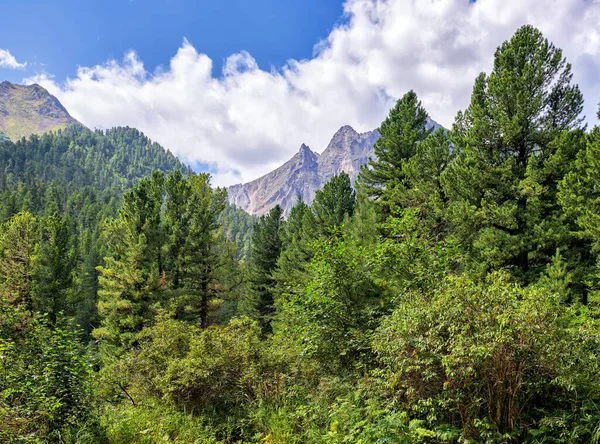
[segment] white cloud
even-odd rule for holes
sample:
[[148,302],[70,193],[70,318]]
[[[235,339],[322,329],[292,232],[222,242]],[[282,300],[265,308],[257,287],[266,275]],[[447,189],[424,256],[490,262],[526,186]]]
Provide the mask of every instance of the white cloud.
[[377,127],[397,98],[411,88],[417,92],[433,118],[446,126],[451,125],[455,112],[467,106],[474,78],[480,71],[490,71],[496,47],[511,36],[519,26],[529,23],[537,27],[566,54],[586,99],[585,113],[592,122],[600,94],[600,0],[478,0],[474,3],[464,0],[348,0],[344,5],[346,20],[315,46],[315,55],[309,60],[290,60],[283,70],[262,71],[248,52],[231,55],[224,63],[221,78],[211,76],[212,61],[185,40],[168,65],[153,73],[148,72],[135,52],[128,53],[122,61],[110,61],[103,65],[79,68],[76,77],[60,83],[45,75],[29,80],[39,82],[57,96],[75,117],[90,127],[135,126],[188,162],[206,162],[215,172],[215,184],[227,184],[254,179],[284,162],[305,142],[316,151],[322,151],[333,133],[342,125],[349,124],[362,132]]
[[19,63],[16,59],[8,50],[4,49],[0,49],[0,68],[19,69],[24,69],[28,63]]

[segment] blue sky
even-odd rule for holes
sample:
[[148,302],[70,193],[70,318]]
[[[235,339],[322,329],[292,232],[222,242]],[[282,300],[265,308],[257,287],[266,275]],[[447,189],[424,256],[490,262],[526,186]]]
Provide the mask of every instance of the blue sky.
[[120,59],[129,49],[134,49],[150,71],[168,62],[186,37],[200,52],[205,53],[215,61],[213,70],[218,76],[223,59],[244,49],[252,54],[260,68],[269,70],[271,66],[280,67],[290,58],[299,59],[310,58],[316,42],[327,36],[342,14],[342,0],[57,0],[18,0],[2,2],[3,19],[0,28],[0,48],[7,48],[18,61],[24,60],[28,62],[26,71],[17,72],[0,68],[0,76],[11,81],[21,81],[24,76],[45,71],[59,78],[75,75],[77,66],[92,66],[113,58]]
[[214,185],[227,185],[256,179],[286,161],[305,143],[315,152],[323,152],[335,131],[347,124],[362,132],[377,128],[395,102],[410,89],[414,90],[433,119],[450,128],[457,112],[468,105],[475,76],[492,69],[494,50],[524,24],[534,25],[560,49],[573,66],[574,80],[583,91],[588,124],[595,124],[600,95],[600,0],[347,0],[132,0],[3,0],[0,30],[0,79],[40,84],[56,96],[73,116],[90,128],[134,126],[189,163],[211,171]]

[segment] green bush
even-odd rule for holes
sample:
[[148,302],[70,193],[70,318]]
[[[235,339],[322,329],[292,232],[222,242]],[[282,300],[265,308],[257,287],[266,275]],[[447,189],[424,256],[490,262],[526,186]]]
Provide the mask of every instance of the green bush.
[[[599,338],[585,325],[572,329],[575,311],[559,305],[560,297],[542,287],[521,287],[511,282],[506,274],[494,273],[483,283],[476,283],[465,277],[449,277],[431,294],[409,293],[391,316],[382,323],[375,336],[374,347],[383,365],[382,374],[394,398],[411,411],[414,418],[425,420],[423,427],[432,428],[445,423],[462,428],[464,436],[503,440],[520,436],[523,429],[540,427],[551,418],[578,411],[577,417],[584,419],[582,400],[598,399],[597,387]],[[587,432],[580,434],[589,438],[591,431],[588,424]],[[575,429],[578,424],[565,424],[567,428]]]
[[[92,371],[83,358],[76,340],[76,334],[60,319],[55,327],[49,327],[45,317],[32,316],[24,310],[0,307],[0,440],[7,441],[17,440],[34,441],[47,439],[57,440],[62,436],[74,436],[82,427],[93,431],[98,427],[94,412],[95,402],[93,392],[94,384]],[[94,437],[88,436],[87,440],[91,441]],[[83,437],[78,442],[86,442]]]

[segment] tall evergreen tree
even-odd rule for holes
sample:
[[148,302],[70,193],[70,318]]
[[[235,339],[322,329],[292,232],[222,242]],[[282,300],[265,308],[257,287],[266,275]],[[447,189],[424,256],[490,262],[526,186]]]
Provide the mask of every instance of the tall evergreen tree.
[[447,208],[447,198],[441,184],[441,176],[454,159],[451,137],[447,131],[440,128],[416,146],[415,154],[403,164],[404,184],[389,191],[390,200],[398,204],[401,208],[418,210],[419,217],[423,223],[423,229],[429,230],[432,235],[445,235],[446,229],[443,219]]
[[[562,51],[547,41],[538,29],[525,25],[508,41],[502,44],[496,52],[493,72],[488,76],[482,74],[476,79],[470,105],[464,114],[459,114],[454,130],[458,157],[442,176],[443,188],[450,201],[448,221],[457,240],[467,248],[467,261],[474,270],[485,272],[497,267],[510,267],[520,278],[533,279],[544,269],[558,246],[551,230],[560,230],[559,208],[553,190],[576,153],[577,143],[561,146],[561,135],[565,132],[576,132],[581,125],[582,96],[577,86],[571,84],[571,67],[562,56]],[[555,222],[543,232],[538,229],[541,220]]]
[[212,189],[210,185],[210,174],[204,173],[189,177],[190,196],[187,203],[186,213],[189,220],[189,226],[184,248],[182,252],[183,256],[182,262],[183,274],[182,280],[187,297],[186,304],[191,312],[198,320],[201,327],[206,328],[209,323],[209,311],[211,303],[219,293],[218,279],[219,273],[228,262],[230,258],[230,251],[217,219],[227,204],[227,190],[219,188]]
[[313,253],[309,242],[316,236],[314,228],[315,224],[314,220],[314,216],[309,206],[298,197],[298,202],[292,208],[288,217],[281,224],[279,231],[282,244],[280,255],[274,275],[277,282],[277,294],[284,294],[296,290],[299,285],[307,279],[306,267],[312,257]]
[[356,204],[356,194],[351,184],[350,179],[347,173],[342,172],[333,177],[324,185],[323,189],[317,191],[312,205],[312,209],[315,217],[315,221],[318,231],[324,235],[330,235],[344,223],[345,219],[353,215]]
[[165,283],[162,265],[162,246],[165,240],[161,224],[161,214],[163,179],[162,173],[154,173],[151,179],[144,179],[124,196],[124,202],[118,219],[110,221],[106,224],[104,235],[108,244],[109,256],[105,258],[105,265],[98,267],[100,274],[99,281],[100,285],[98,311],[103,320],[101,326],[93,331],[94,336],[117,348],[116,352],[131,345],[135,340],[140,330],[150,322],[153,316],[152,304],[159,300],[159,293],[164,289]]
[[[43,313],[47,313],[51,326],[56,324],[58,314],[68,310],[69,296],[73,289],[74,277],[74,271],[77,259],[75,242],[69,217],[54,213],[42,222],[42,240],[40,245],[39,258],[36,270],[36,279],[34,305],[36,310]],[[74,311],[72,304],[68,314],[72,315]]]
[[[586,147],[578,153],[573,170],[567,174],[559,185],[559,199],[565,213],[565,219],[576,222],[576,226],[572,228],[576,235],[569,248],[564,249],[565,254],[578,257],[573,272],[581,274],[579,281],[591,283],[597,283],[600,274],[598,269],[600,265],[598,253],[600,249],[600,126],[595,126],[586,139]],[[597,116],[600,120],[600,110]],[[585,299],[588,294],[584,294]]]
[[180,171],[175,171],[168,176],[165,182],[166,199],[164,216],[167,233],[167,242],[165,248],[165,264],[167,279],[173,289],[181,288],[183,275],[183,251],[189,230],[190,217],[186,210],[191,191],[189,181],[184,178]]
[[426,139],[431,132],[427,127],[428,114],[422,106],[415,92],[409,90],[396,104],[379,128],[380,137],[374,145],[375,159],[371,158],[368,163],[362,167],[358,180],[363,191],[370,197],[377,201],[380,211],[387,213],[394,210],[398,205],[393,198],[393,189],[405,186],[405,176],[404,165],[416,152],[416,148],[419,143]]
[[250,260],[250,273],[248,285],[248,294],[242,309],[247,314],[260,322],[263,332],[270,333],[271,329],[270,321],[274,310],[274,296],[275,280],[273,276],[281,251],[282,244],[280,233],[283,211],[277,204],[268,214],[261,217],[254,227]]
[[0,299],[13,306],[21,305],[31,311],[33,307],[32,295],[33,291],[37,244],[38,240],[37,231],[37,219],[26,211],[15,215],[5,223],[0,226]]

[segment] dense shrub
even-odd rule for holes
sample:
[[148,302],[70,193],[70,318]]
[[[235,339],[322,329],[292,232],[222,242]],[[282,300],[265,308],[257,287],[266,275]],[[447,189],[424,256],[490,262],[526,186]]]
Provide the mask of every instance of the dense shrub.
[[44,317],[32,316],[26,311],[0,306],[0,440],[5,441],[19,440],[32,441],[48,439],[55,440],[64,435],[71,435],[83,428],[88,429],[88,439],[95,439],[92,432],[97,425],[93,392],[93,373],[83,358],[81,351],[76,341],[76,334],[63,322],[59,321],[55,327],[50,327]]
[[[410,292],[390,317],[383,322],[375,337],[374,347],[383,365],[382,374],[392,395],[416,417],[425,420],[425,427],[447,423],[461,428],[464,436],[499,439],[520,436],[520,429],[542,424],[559,415],[585,409],[584,400],[596,399],[595,382],[600,374],[596,356],[600,343],[597,336],[590,334],[596,328],[584,323],[573,330],[574,310],[560,306],[560,297],[542,286],[522,288],[511,282],[506,274],[494,273],[483,283],[474,282],[465,277],[449,277],[432,293]],[[588,437],[592,430],[580,430],[582,436]],[[565,424],[565,428],[575,429],[574,424]]]

